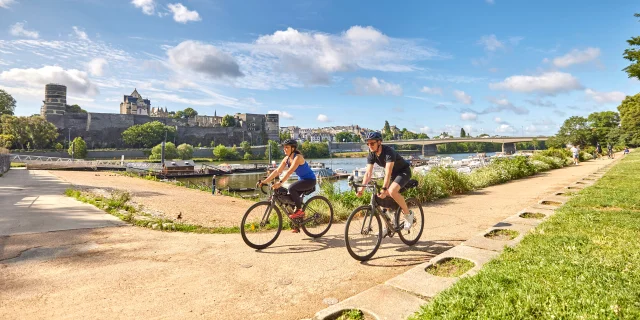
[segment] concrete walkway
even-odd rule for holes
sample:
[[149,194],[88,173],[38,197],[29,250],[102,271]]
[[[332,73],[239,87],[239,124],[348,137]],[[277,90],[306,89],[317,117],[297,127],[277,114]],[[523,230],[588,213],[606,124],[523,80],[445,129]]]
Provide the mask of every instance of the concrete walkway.
[[45,171],[31,171],[23,169],[10,169],[0,180],[0,236],[47,232],[54,231],[117,226],[125,224],[117,218],[107,214],[91,205],[81,203],[64,195],[64,191],[71,186]]

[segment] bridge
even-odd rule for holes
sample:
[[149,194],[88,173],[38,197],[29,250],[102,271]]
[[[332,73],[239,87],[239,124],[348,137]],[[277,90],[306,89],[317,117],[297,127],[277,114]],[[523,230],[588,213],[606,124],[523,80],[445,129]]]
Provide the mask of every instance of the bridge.
[[534,140],[541,141],[545,141],[549,139],[549,137],[490,137],[475,138],[455,138],[433,139],[422,139],[400,140],[395,140],[391,143],[399,145],[422,145],[422,152],[423,156],[435,156],[437,153],[437,145],[441,144],[467,142],[498,143],[502,143],[502,151],[506,154],[512,154],[516,152],[516,143],[521,142],[529,142]]
[[[515,144],[519,142],[529,142],[534,140],[541,141],[545,141],[550,138],[545,136],[531,137],[488,137],[476,138],[456,138],[432,139],[422,139],[400,140],[385,141],[385,144],[402,145],[422,145],[422,156],[435,156],[437,153],[437,145],[442,144],[466,142],[497,143],[502,143],[502,151],[508,154],[515,153],[516,149]],[[356,144],[361,147],[364,147],[364,143],[349,143],[331,142],[332,147],[331,148],[334,152],[345,148],[341,145],[349,145],[353,147]]]

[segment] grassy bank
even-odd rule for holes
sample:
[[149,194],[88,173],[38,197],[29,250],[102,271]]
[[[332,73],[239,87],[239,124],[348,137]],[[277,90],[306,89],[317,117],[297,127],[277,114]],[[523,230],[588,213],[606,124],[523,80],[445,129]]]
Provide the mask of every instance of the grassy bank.
[[[419,181],[418,187],[409,190],[405,193],[405,197],[414,197],[424,203],[458,194],[462,194],[474,190],[530,176],[540,172],[561,168],[570,164],[571,160],[565,157],[561,150],[557,155],[553,150],[549,153],[542,152],[530,157],[521,157],[497,159],[487,166],[476,170],[469,174],[458,173],[455,169],[435,168],[425,174],[414,174],[413,178]],[[353,209],[359,206],[369,204],[370,194],[360,198],[356,197],[354,191],[338,190],[333,184],[322,184],[321,193],[331,201],[334,207],[334,215],[338,221],[346,219]]]
[[549,220],[541,224],[514,249],[507,248],[499,257],[489,263],[475,276],[462,279],[449,289],[441,293],[411,318],[419,319],[640,319],[640,219],[640,155],[632,154],[627,156],[594,185],[579,192]]
[[340,152],[338,153],[333,153],[332,156],[336,158],[366,158],[368,154],[368,152]]
[[88,192],[75,189],[67,189],[65,194],[78,200],[85,203],[91,204],[125,221],[137,226],[166,231],[175,231],[195,233],[209,233],[213,234],[226,233],[239,233],[239,227],[220,227],[214,228],[177,222],[169,219],[157,217],[144,212],[140,206],[135,206],[130,203],[130,195],[126,192],[117,191],[105,196],[98,195]]

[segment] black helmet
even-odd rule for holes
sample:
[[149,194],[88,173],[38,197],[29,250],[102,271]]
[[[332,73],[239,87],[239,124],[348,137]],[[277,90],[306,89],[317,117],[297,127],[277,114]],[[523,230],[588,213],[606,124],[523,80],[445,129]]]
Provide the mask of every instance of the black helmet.
[[370,132],[366,135],[365,140],[383,140],[382,135],[378,132]]
[[297,148],[298,144],[296,140],[292,139],[286,139],[285,141],[284,139],[283,145],[287,145],[292,146]]

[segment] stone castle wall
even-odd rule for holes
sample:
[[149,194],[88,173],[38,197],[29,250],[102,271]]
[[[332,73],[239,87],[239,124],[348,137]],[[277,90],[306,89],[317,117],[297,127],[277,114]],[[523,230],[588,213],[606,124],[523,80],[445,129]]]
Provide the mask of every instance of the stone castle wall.
[[155,121],[159,121],[169,126],[173,126],[177,128],[176,144],[187,143],[196,146],[200,144],[208,147],[213,140],[216,145],[221,144],[230,146],[234,144],[238,145],[243,141],[248,141],[253,145],[259,145],[266,144],[265,138],[278,136],[278,132],[251,131],[241,127],[199,127],[189,126],[188,121],[184,119],[162,118],[143,115],[109,114],[105,113],[80,113],[76,114],[46,114],[46,119],[57,127],[60,134],[60,141],[69,136],[70,129],[71,139],[80,136],[86,141],[88,148],[121,148],[126,147],[121,139],[122,133],[129,127]]

